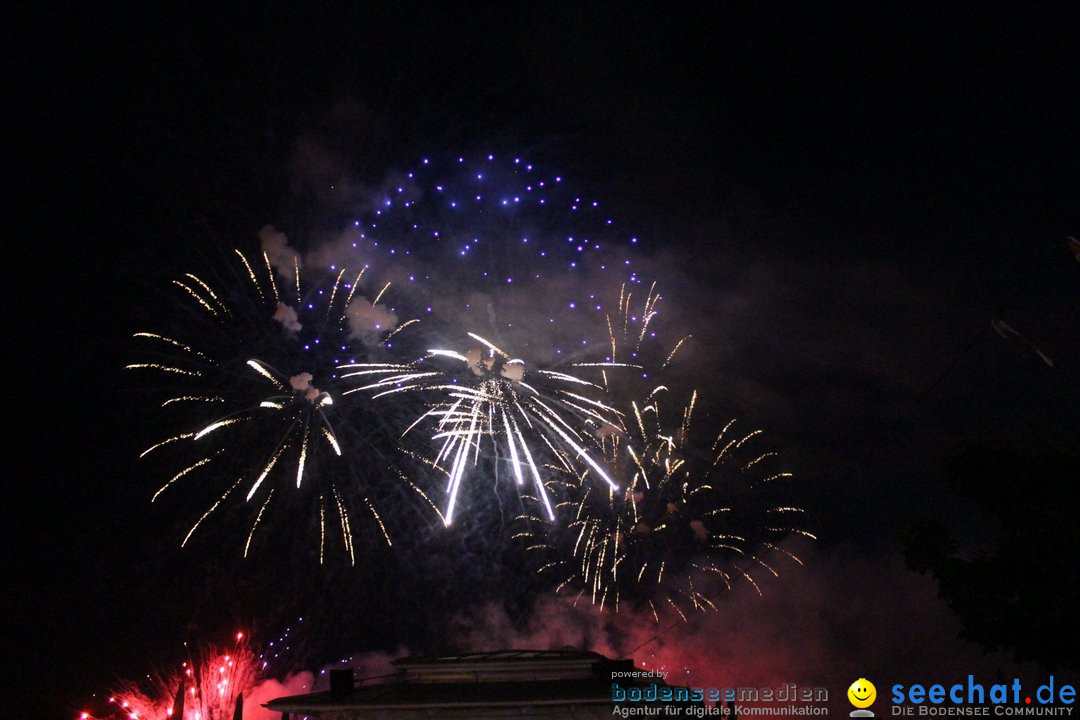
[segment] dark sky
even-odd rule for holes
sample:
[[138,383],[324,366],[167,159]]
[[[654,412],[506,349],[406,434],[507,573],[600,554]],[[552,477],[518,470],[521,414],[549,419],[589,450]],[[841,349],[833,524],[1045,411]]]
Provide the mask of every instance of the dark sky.
[[[969,657],[933,587],[905,570],[894,546],[897,532],[920,513],[967,526],[969,510],[940,486],[941,461],[955,444],[985,437],[1030,446],[1073,446],[1080,423],[1080,269],[1064,247],[1065,235],[1080,233],[1078,11],[1069,4],[889,8],[854,3],[821,6],[733,4],[643,9],[546,4],[424,6],[160,10],[147,5],[102,10],[6,10],[3,43],[10,83],[15,224],[7,236],[14,402],[9,407],[8,615],[20,659],[14,687],[26,696],[27,716],[63,716],[113,680],[168,660],[180,640],[248,623],[280,582],[336,580],[297,564],[275,580],[273,562],[238,565],[228,551],[180,552],[166,516],[151,514],[146,501],[155,484],[135,462],[145,437],[142,389],[125,373],[131,331],[157,310],[153,290],[206,254],[253,242],[259,228],[271,222],[303,245],[343,224],[347,212],[306,185],[318,170],[369,187],[427,152],[517,151],[566,170],[649,237],[656,266],[678,266],[665,291],[697,336],[701,384],[714,401],[772,432],[797,466],[819,540],[803,573],[777,582],[776,593],[804,593],[810,607],[877,608],[882,634],[846,634],[835,609],[797,623],[812,656],[834,660],[848,647],[886,673],[892,660],[880,650],[931,617],[937,634],[921,634],[907,650],[941,655],[943,668]],[[771,666],[789,607],[775,597],[730,610],[713,630],[760,649],[750,665],[767,679],[801,671],[788,650]],[[1056,365],[1014,354],[989,325],[999,315],[1037,342]],[[361,651],[421,643],[432,626],[406,631],[352,631]],[[392,606],[400,561],[380,563],[363,582],[388,586],[384,600],[361,600],[363,607]],[[739,612],[762,634],[738,635]]]

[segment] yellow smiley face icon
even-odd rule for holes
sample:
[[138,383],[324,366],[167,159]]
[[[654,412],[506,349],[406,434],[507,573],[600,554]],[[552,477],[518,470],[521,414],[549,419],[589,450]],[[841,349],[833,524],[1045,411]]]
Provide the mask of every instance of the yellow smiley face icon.
[[863,677],[851,684],[847,692],[848,698],[852,705],[857,708],[866,708],[870,706],[876,698],[876,689],[874,685]]

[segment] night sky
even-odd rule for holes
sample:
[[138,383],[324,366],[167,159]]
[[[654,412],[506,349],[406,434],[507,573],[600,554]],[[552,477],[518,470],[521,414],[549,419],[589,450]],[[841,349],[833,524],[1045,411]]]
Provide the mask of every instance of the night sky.
[[[628,651],[656,630],[568,610],[541,591],[499,594],[516,576],[504,567],[479,589],[432,559],[455,546],[432,531],[424,552],[385,553],[356,569],[326,567],[286,543],[244,562],[226,529],[180,551],[187,514],[148,503],[164,471],[136,461],[156,429],[145,387],[122,368],[131,360],[131,334],[167,311],[160,288],[237,247],[256,248],[258,229],[270,223],[307,249],[346,226],[351,208],[318,189],[327,178],[370,189],[427,154],[520,154],[563,173],[641,234],[645,266],[657,269],[674,326],[694,333],[691,378],[718,411],[766,429],[800,479],[798,498],[819,541],[799,546],[806,564],[767,584],[763,598],[736,590],[713,617],[670,631],[665,658],[681,653],[699,681],[827,683],[839,692],[858,676],[943,681],[970,671],[1041,678],[1043,671],[957,638],[960,626],[930,578],[906,570],[897,539],[920,518],[940,520],[974,549],[993,536],[994,525],[946,484],[951,460],[974,448],[1013,448],[1027,458],[1080,451],[1080,268],[1064,241],[1080,232],[1080,57],[1077,7],[1062,3],[981,8],[729,4],[672,9],[530,4],[425,6],[220,9],[7,10],[3,26],[7,74],[15,226],[7,234],[9,380],[5,636],[16,673],[8,691],[25,717],[72,717],[91,694],[175,660],[181,641],[222,637],[241,626],[269,640],[305,608],[314,614],[295,654],[303,670],[343,652],[426,652],[560,641]],[[1076,511],[1076,485],[1041,490],[1036,474],[1017,497],[1052,497],[1032,513]],[[1053,360],[1050,368],[1023,344],[1009,345],[990,325],[999,316]],[[1075,566],[1076,547],[1049,539],[1045,572]],[[1076,578],[1063,574],[1044,592],[1076,598]]]

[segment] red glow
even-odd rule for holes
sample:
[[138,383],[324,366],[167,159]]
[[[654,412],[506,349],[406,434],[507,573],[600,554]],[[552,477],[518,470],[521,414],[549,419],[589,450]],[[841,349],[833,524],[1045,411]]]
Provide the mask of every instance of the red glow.
[[[246,644],[230,647],[227,655],[221,648],[206,647],[201,654],[185,662],[176,672],[156,674],[145,686],[132,683],[110,700],[122,706],[126,720],[141,720],[145,718],[168,718],[172,720],[195,720],[199,718],[231,718],[237,696],[242,693],[246,698],[258,682],[255,655]],[[181,718],[174,712],[173,701],[178,688],[182,683],[187,699]],[[88,713],[79,720],[93,720]]]

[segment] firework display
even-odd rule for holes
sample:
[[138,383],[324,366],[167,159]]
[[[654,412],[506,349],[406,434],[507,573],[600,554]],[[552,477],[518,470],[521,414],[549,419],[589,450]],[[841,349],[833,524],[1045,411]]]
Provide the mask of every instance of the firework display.
[[[603,387],[576,375],[551,369],[533,369],[476,333],[468,336],[479,345],[463,353],[445,349],[432,349],[419,367],[344,365],[344,377],[380,375],[379,379],[356,389],[374,391],[376,398],[408,392],[432,395],[440,398],[405,431],[407,432],[429,419],[436,428],[431,440],[441,443],[429,466],[447,477],[447,503],[441,517],[447,526],[453,521],[462,482],[468,467],[477,465],[482,452],[496,472],[507,463],[518,487],[530,484],[543,502],[548,518],[554,520],[554,512],[539,468],[545,458],[560,465],[567,473],[580,466],[589,468],[614,490],[617,486],[596,458],[593,447],[604,429],[620,424],[618,411],[595,396]],[[455,369],[431,369],[437,361],[451,361]],[[589,367],[616,368],[619,363],[592,363]],[[492,440],[486,451],[484,439]]]
[[762,448],[762,430],[740,431],[738,421],[729,420],[710,444],[703,443],[695,425],[696,393],[674,418],[664,405],[665,389],[658,386],[642,404],[632,403],[632,416],[625,435],[612,434],[607,437],[605,458],[624,482],[621,491],[599,488],[584,475],[551,482],[570,499],[560,505],[559,518],[552,522],[536,512],[520,517],[526,528],[518,534],[541,559],[540,572],[557,575],[560,590],[587,596],[593,603],[618,610],[621,603],[648,607],[656,619],[667,608],[685,619],[687,610],[716,610],[712,596],[743,579],[761,593],[755,574],[761,571],[778,577],[778,560],[802,563],[794,553],[779,544],[789,536],[814,537],[803,528],[803,509],[782,503],[793,474],[780,468],[778,453]]
[[231,647],[206,646],[186,658],[176,672],[161,672],[148,676],[148,682],[142,685],[129,682],[109,696],[101,708],[94,711],[86,710],[79,714],[80,720],[107,720],[113,718],[128,720],[156,720],[167,718],[178,720],[228,720],[238,716],[237,709],[242,707],[245,696],[249,696],[259,679],[260,662],[243,632],[237,632]]
[[603,350],[604,318],[615,298],[611,295],[622,283],[639,284],[640,238],[620,222],[603,202],[573,186],[563,175],[514,155],[485,154],[477,156],[424,157],[411,169],[391,175],[356,212],[346,233],[307,255],[315,264],[377,265],[405,298],[426,317],[438,318],[456,336],[472,331],[537,362],[550,363],[567,361]]
[[[381,453],[380,438],[393,437],[384,412],[367,411],[360,402],[342,406],[337,365],[383,351],[409,320],[400,323],[384,301],[388,284],[365,285],[365,269],[319,268],[304,274],[297,256],[282,264],[283,237],[268,228],[263,231],[264,251],[252,258],[240,251],[214,284],[190,273],[173,282],[181,309],[167,331],[140,332],[135,335],[142,361],[128,364],[129,369],[151,375],[164,397],[160,410],[181,430],[150,446],[141,455],[155,457],[171,454],[181,466],[152,496],[153,501],[178,492],[205,498],[206,506],[180,542],[185,546],[203,522],[232,502],[249,507],[243,553],[247,555],[260,525],[278,503],[287,508],[305,502],[318,518],[319,555],[322,560],[332,528],[351,561],[355,562],[353,527],[357,514],[371,521],[388,544],[390,539],[370,491],[372,453]],[[366,470],[356,463],[356,443],[365,445]]]
[[801,534],[800,511],[779,499],[790,473],[772,470],[775,452],[746,457],[759,442],[758,434],[738,435],[733,421],[710,444],[691,423],[697,392],[676,419],[669,417],[667,385],[657,385],[688,338],[658,336],[661,295],[638,275],[638,238],[627,232],[593,199],[521,158],[422,158],[415,169],[393,176],[356,215],[345,233],[300,253],[272,228],[263,228],[260,253],[236,252],[231,273],[205,280],[190,273],[172,283],[185,308],[169,332],[138,332],[142,360],[128,368],[151,373],[172,391],[161,407],[182,430],[153,445],[143,455],[173,454],[183,461],[152,499],[185,491],[206,501],[181,543],[185,545],[207,517],[233,507],[246,523],[245,557],[278,504],[317,519],[320,561],[333,534],[355,564],[354,524],[359,516],[389,545],[394,503],[379,508],[376,500],[402,491],[428,508],[447,526],[482,500],[466,487],[490,487],[499,498],[511,491],[531,549],[562,590],[574,588],[602,607],[644,602],[650,606],[711,608],[713,590],[743,578],[756,586],[752,571],[776,571],[768,555],[794,556],[778,544],[789,534]]

